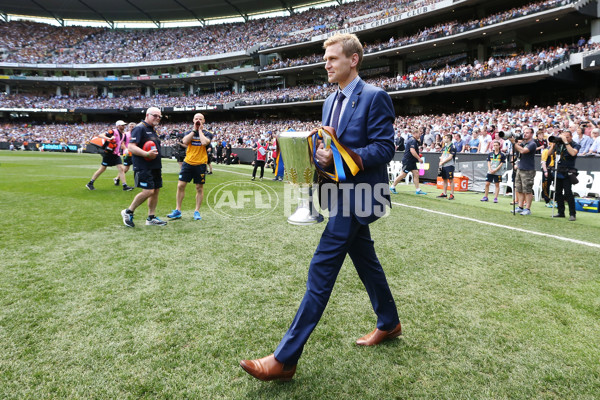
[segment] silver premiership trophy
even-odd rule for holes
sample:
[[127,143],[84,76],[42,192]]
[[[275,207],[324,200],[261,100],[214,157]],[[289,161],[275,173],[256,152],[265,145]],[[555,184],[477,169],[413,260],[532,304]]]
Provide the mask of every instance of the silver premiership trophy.
[[312,133],[307,131],[289,131],[279,133],[278,138],[278,142],[284,165],[284,172],[285,178],[289,183],[298,187],[299,193],[298,206],[296,210],[292,215],[288,217],[288,223],[296,225],[311,225],[322,221],[323,219],[321,215],[311,210],[312,206],[310,199],[310,192],[315,172],[315,168],[309,146],[308,138]]

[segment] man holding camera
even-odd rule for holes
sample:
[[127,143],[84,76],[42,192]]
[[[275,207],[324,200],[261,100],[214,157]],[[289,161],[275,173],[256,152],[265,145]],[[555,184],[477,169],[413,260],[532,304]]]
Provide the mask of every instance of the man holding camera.
[[535,158],[536,144],[533,138],[533,130],[530,126],[523,130],[523,144],[519,144],[513,135],[509,139],[513,146],[514,150],[520,154],[515,181],[515,190],[517,197],[519,203],[514,212],[524,216],[531,214],[530,208],[533,200],[533,187],[535,175]]
[[174,148],[174,155],[180,167],[180,169],[182,165],[186,155],[187,146],[183,143],[183,139],[185,136],[185,134],[181,132],[175,132],[175,135],[176,143],[173,148]]
[[555,218],[565,218],[565,200],[567,201],[570,215],[569,221],[576,221],[576,210],[574,197],[572,191],[572,184],[577,184],[577,171],[575,168],[575,162],[580,148],[579,144],[573,141],[571,132],[565,130],[557,137],[551,137],[550,153],[556,153],[557,165],[555,188],[555,193],[558,211],[558,214],[552,216]]

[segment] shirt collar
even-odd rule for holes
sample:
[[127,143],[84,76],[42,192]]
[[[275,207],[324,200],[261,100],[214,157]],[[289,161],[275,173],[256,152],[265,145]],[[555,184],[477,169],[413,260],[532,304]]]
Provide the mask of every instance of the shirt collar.
[[[349,98],[352,94],[357,85],[361,79],[360,76],[356,76],[343,90],[340,91],[344,94],[345,98]],[[339,87],[338,90],[339,92]]]

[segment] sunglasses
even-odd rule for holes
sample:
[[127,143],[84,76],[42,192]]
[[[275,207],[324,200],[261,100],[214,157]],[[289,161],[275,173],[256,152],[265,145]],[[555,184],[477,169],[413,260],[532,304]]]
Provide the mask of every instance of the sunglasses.
[[156,118],[160,118],[158,119],[162,118],[162,115],[156,114],[149,114],[152,116]]

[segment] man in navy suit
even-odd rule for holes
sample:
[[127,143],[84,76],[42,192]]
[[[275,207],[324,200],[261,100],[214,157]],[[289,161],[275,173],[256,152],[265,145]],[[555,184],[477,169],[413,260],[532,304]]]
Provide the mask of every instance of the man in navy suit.
[[[392,101],[386,92],[362,81],[357,73],[363,56],[362,44],[354,34],[336,34],[324,43],[325,53],[324,58],[329,82],[338,84],[340,89],[326,99],[323,108],[322,123],[335,128],[339,142],[358,155],[357,164],[360,170],[354,175],[346,170],[347,181],[339,184],[339,189],[328,191],[339,201],[331,201],[330,217],[310,264],[305,294],[297,313],[288,331],[273,354],[257,360],[242,360],[239,365],[250,374],[259,380],[291,380],[296,370],[296,366],[305,344],[320,318],[327,304],[339,271],[347,254],[352,260],[359,276],[367,291],[377,318],[377,326],[373,331],[356,341],[357,345],[376,345],[383,341],[401,335],[401,327],[395,303],[381,265],[378,261],[370,234],[369,224],[385,214],[385,208],[390,205],[387,165],[394,155],[394,111]],[[334,162],[331,148],[325,148],[320,141],[316,155],[316,162],[326,169],[332,169]]]

